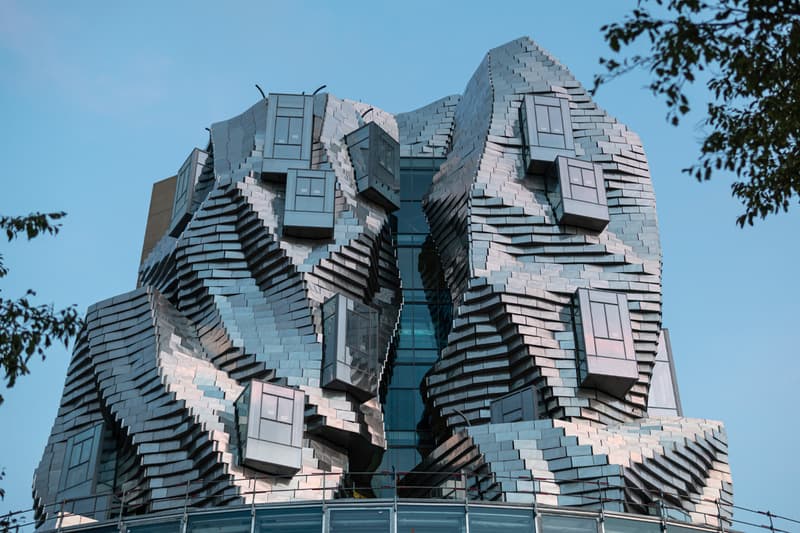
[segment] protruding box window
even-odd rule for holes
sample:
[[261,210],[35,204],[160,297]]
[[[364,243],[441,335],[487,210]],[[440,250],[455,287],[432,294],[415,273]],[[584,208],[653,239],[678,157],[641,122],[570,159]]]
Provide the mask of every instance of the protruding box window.
[[626,295],[620,293],[583,289],[579,289],[576,295],[573,315],[577,344],[577,359],[578,373],[581,386],[596,388],[618,397],[623,397],[639,377]]
[[252,468],[279,475],[292,475],[301,468],[304,406],[304,393],[299,390],[258,381],[253,379],[235,402],[240,444],[241,460],[243,464]]
[[524,160],[527,173],[543,174],[558,155],[575,157],[574,144],[568,101],[557,97],[534,94],[526,94],[520,109],[520,118],[522,127]]
[[101,423],[76,434],[68,439],[59,484],[59,497],[66,498],[82,496],[94,493],[102,436],[103,424]]
[[333,171],[310,170],[300,170],[290,169],[287,174],[287,179],[284,221],[284,233],[288,235],[311,238],[320,238],[329,237],[333,234],[334,222],[334,197],[335,175]]
[[289,169],[306,169],[310,168],[312,141],[313,117],[313,96],[307,95],[275,94],[271,93],[268,97],[267,121],[264,150],[264,158],[262,170],[266,178],[283,178]]
[[377,338],[378,322],[378,312],[368,306],[337,294],[325,302],[322,307],[323,317],[323,355],[322,386],[334,389],[347,390],[360,399],[365,400],[375,396],[377,392],[379,373]]
[[683,416],[682,409],[669,337],[668,329],[662,329],[659,338],[658,349],[650,385],[648,400],[648,414],[652,416]]
[[194,192],[201,175],[206,168],[210,171],[210,157],[208,153],[195,147],[178,171],[170,227],[170,232],[174,237],[181,232],[194,211],[193,200]]
[[538,406],[536,392],[533,386],[517,391],[492,401],[490,408],[492,423],[506,423],[527,420],[536,420],[538,417]]
[[400,207],[399,192],[399,143],[375,123],[371,122],[345,136],[354,169],[358,192],[367,198],[380,204],[388,210],[393,211]]
[[584,227],[597,231],[602,231],[609,222],[609,215],[605,191],[605,184],[602,169],[599,165],[572,158],[558,156],[551,168],[549,183],[550,195],[554,210],[559,223]]

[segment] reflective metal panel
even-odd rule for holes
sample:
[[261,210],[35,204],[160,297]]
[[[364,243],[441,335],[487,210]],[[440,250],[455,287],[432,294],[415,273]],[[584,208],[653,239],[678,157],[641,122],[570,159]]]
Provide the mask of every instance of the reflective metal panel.
[[532,387],[528,387],[518,391],[516,391],[491,402],[491,423],[502,423],[515,422],[523,420],[534,420],[538,418],[539,408],[535,389]]
[[682,409],[671,348],[668,329],[662,329],[659,336],[658,350],[653,371],[648,399],[648,414],[655,416],[682,416]]

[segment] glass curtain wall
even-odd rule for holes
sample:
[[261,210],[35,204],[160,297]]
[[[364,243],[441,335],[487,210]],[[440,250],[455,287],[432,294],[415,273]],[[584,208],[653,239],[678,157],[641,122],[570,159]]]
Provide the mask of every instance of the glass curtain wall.
[[432,438],[425,422],[424,407],[420,392],[420,384],[425,374],[438,357],[450,326],[451,306],[449,292],[445,289],[438,259],[430,238],[429,228],[422,210],[422,199],[444,159],[422,158],[402,158],[400,174],[400,191],[401,207],[395,214],[394,238],[398,257],[404,303],[400,318],[394,360],[383,399],[388,449],[378,470],[404,472],[417,465],[426,449],[432,447]]

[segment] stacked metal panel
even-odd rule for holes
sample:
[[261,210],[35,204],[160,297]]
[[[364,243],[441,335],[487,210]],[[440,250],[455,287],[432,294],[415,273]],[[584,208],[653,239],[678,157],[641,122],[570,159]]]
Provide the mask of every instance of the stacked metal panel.
[[400,493],[403,497],[426,498],[436,493],[432,486],[445,484],[453,472],[465,474],[466,492],[473,499],[488,500],[651,514],[667,513],[674,518],[714,526],[731,518],[732,492],[727,461],[727,444],[724,430],[719,422],[681,418],[653,418],[622,424],[603,426],[557,420],[543,420],[473,426],[457,432],[431,453],[428,458],[402,481]]
[[[470,436],[487,431],[493,446],[476,446],[472,454],[494,472],[501,468],[490,451],[513,450],[522,437],[489,422],[502,418],[506,395],[533,387],[536,397],[524,405],[555,425],[569,422],[576,432],[602,432],[589,455],[594,455],[605,444],[646,438],[653,423],[647,421],[648,398],[658,350],[661,321],[661,256],[654,196],[646,159],[638,137],[599,108],[566,68],[528,39],[520,39],[490,51],[475,73],[455,109],[452,146],[423,204],[453,299],[454,317],[446,348],[426,378],[424,391],[439,444],[426,466],[446,471],[465,448],[452,440],[453,432],[471,425]],[[647,476],[645,486],[674,493],[693,520],[711,523],[730,515],[732,496],[722,428],[713,423],[714,440],[701,421],[678,419],[663,437],[707,445],[713,439],[713,454],[679,463],[680,484],[664,472]],[[675,458],[661,445],[612,455],[607,465],[620,475],[634,463],[661,464],[667,472]],[[581,469],[555,467],[547,462],[535,472],[553,478],[551,489],[530,491],[539,502],[584,505],[575,498],[548,499],[546,493],[564,489],[585,474]],[[562,463],[579,463],[584,452],[567,446],[558,453]],[[545,421],[515,422],[520,434],[534,430]],[[635,486],[633,475],[625,477],[619,486],[632,499]],[[498,488],[496,498],[515,499],[514,490],[506,484]],[[533,470],[520,464],[513,470],[530,475]],[[692,509],[696,495],[708,500]],[[521,415],[510,406],[508,416]],[[721,510],[707,503],[719,501]]]
[[194,506],[242,503],[256,489],[256,500],[330,498],[347,473],[369,470],[379,465],[385,444],[379,387],[391,354],[402,298],[389,212],[397,207],[398,157],[444,159],[423,202],[432,237],[425,250],[438,255],[443,273],[421,276],[425,296],[449,291],[453,303],[452,324],[436,323],[441,354],[424,381],[422,392],[438,446],[417,469],[438,471],[432,482],[447,484],[449,468],[479,469],[478,495],[492,499],[586,506],[641,512],[659,498],[695,521],[712,524],[731,515],[732,491],[723,426],[715,422],[657,415],[681,414],[671,354],[661,329],[661,255],[652,182],[639,138],[600,109],[566,69],[527,38],[490,50],[460,96],[446,97],[416,111],[395,116],[367,105],[327,95],[271,94],[237,117],[212,125],[208,148],[190,155],[172,227],[142,261],[137,290],[91,306],[69,368],[62,403],[33,484],[39,520],[46,521],[61,511],[102,519],[118,515],[180,508],[188,491]]
[[[380,404],[375,395],[322,385],[323,342],[322,303],[337,296],[376,311],[369,343],[360,356],[373,373],[373,384],[380,379],[397,323],[400,304],[399,279],[386,208],[359,195],[344,136],[364,126],[363,105],[322,95],[301,98],[315,107],[309,116],[314,142],[307,147],[309,169],[285,168],[286,174],[326,179],[324,195],[330,202],[331,223],[328,237],[285,231],[286,179],[276,179],[275,158],[285,167],[296,164],[273,150],[269,167],[265,153],[270,103],[261,101],[240,116],[212,126],[208,162],[214,166],[213,181],[204,192],[204,198],[177,236],[165,235],[141,265],[138,291],[94,305],[87,316],[87,329],[77,345],[61,408],[33,486],[41,520],[51,519],[60,509],[54,503],[69,500],[63,511],[103,519],[120,513],[119,494],[125,494],[125,513],[143,513],[182,506],[187,489],[193,505],[210,506],[251,500],[254,489],[256,501],[332,498],[346,470],[363,471],[378,463],[385,444]],[[392,116],[377,110],[369,117],[396,139],[398,130]],[[258,402],[252,398],[256,388],[262,393]],[[99,431],[104,440],[87,438]]]

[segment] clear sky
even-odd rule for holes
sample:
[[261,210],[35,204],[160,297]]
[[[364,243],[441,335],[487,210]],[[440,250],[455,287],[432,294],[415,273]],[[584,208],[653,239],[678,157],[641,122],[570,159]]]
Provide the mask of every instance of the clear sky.
[[[0,245],[11,274],[0,282],[4,297],[20,296],[28,287],[39,291],[38,302],[86,307],[95,301],[134,289],[152,182],[174,174],[194,146],[206,146],[206,126],[239,113],[260,98],[254,82],[269,92],[310,92],[323,83],[336,96],[362,100],[392,112],[412,110],[448,94],[460,93],[488,49],[527,34],[564,63],[582,83],[589,86],[605,48],[599,29],[602,24],[619,19],[635,2],[469,2],[405,1],[381,5],[377,2],[135,2],[24,2],[0,0],[0,214],[63,210],[69,214],[58,237]],[[800,475],[797,391],[800,387],[800,268],[800,208],[740,230],[733,221],[743,208],[730,196],[728,177],[700,184],[679,171],[696,158],[700,115],[690,117],[677,129],[666,124],[663,105],[642,88],[647,78],[636,74],[603,88],[596,101],[642,137],[655,184],[664,257],[664,325],[670,329],[685,415],[723,420],[727,424],[736,504],[798,517],[796,483]],[[31,507],[30,484],[54,419],[69,358],[68,351],[57,347],[12,389],[1,391],[7,400],[0,408],[0,462],[7,470],[0,512]],[[694,102],[700,107],[704,92],[696,90]]]

